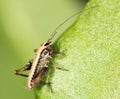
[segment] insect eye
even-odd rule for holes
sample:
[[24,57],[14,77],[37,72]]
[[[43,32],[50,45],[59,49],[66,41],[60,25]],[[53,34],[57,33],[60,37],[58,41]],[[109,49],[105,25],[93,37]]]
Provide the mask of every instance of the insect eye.
[[46,46],[50,44],[48,41],[47,44],[46,42],[44,46]]
[[44,50],[43,54],[46,55],[48,54],[48,51],[46,50]]

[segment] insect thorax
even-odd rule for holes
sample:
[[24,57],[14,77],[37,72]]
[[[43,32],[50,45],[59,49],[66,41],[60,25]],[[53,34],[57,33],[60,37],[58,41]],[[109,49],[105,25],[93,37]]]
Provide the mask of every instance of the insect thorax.
[[53,54],[53,50],[51,45],[49,44],[51,43],[46,42],[41,45],[43,48],[43,49],[40,56],[41,58],[45,58],[46,56],[46,58],[52,55]]

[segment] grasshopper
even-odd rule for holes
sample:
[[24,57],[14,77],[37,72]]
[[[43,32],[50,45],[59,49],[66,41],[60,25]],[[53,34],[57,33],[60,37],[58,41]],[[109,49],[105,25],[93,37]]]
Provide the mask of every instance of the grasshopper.
[[[56,28],[53,32],[49,39],[45,42],[36,50],[35,51],[35,58],[29,61],[28,64],[27,64],[23,67],[19,69],[15,70],[15,74],[18,75],[22,76],[27,77],[27,88],[30,89],[34,88],[35,86],[39,85],[42,79],[46,74],[47,73],[49,68],[48,65],[49,64],[50,64],[49,58],[53,58],[54,56],[54,52],[53,48],[52,47],[52,43],[51,45],[53,37],[55,36],[57,32],[56,31],[65,23],[74,16],[79,14],[79,13],[83,11],[79,11],[73,14],[73,15],[69,17],[65,20],[57,27]],[[29,75],[22,74],[19,72],[27,71],[25,70],[30,70]],[[57,54],[61,54],[62,53],[57,53],[55,56],[60,56]],[[62,68],[57,68],[60,69]]]

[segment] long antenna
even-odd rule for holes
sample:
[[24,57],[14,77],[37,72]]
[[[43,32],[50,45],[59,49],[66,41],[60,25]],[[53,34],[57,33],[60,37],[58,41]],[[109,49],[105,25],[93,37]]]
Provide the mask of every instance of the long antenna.
[[[48,42],[51,42],[51,39],[57,34],[57,30],[69,20],[75,16],[81,13],[83,10],[81,10],[77,12],[72,15],[66,19],[60,24],[55,28],[50,37],[48,40]],[[84,10],[89,10],[89,9],[97,7],[98,6],[93,6],[87,9]]]

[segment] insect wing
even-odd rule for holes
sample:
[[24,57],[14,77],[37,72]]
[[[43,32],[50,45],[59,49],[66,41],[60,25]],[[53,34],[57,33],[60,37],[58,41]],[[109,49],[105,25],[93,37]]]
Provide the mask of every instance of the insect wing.
[[34,76],[31,82],[31,88],[32,88],[38,85],[42,79],[44,75],[48,72],[48,67],[43,67],[45,68],[40,69],[39,73]]

